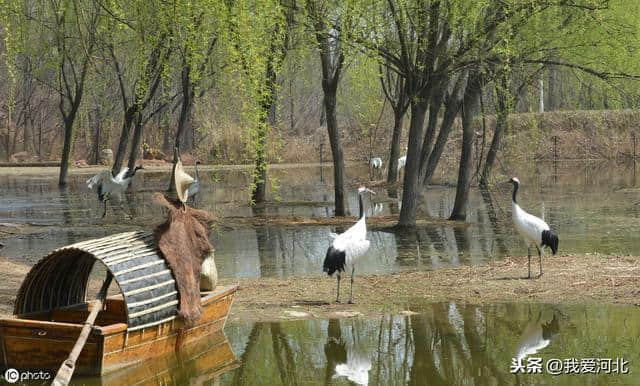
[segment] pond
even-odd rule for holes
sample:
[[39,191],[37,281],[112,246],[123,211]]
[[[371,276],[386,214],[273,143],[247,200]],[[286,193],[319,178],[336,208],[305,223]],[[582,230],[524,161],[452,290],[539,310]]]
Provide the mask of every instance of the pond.
[[[522,183],[518,201],[524,209],[545,219],[559,233],[561,253],[588,253],[635,254],[640,250],[640,198],[634,166],[597,162],[563,162],[558,164],[540,163],[521,169],[518,175]],[[30,224],[34,231],[2,238],[3,254],[16,261],[31,265],[52,249],[81,240],[133,229],[147,228],[162,221],[162,211],[150,201],[152,192],[166,190],[169,176],[167,172],[148,172],[139,174],[124,205],[125,211],[135,217],[130,221],[116,204],[110,208],[105,219],[100,219],[101,211],[95,193],[87,190],[85,181],[90,175],[72,175],[69,187],[59,191],[54,177],[0,176],[0,223]],[[510,255],[526,255],[526,247],[511,225],[510,185],[496,181],[489,192],[472,189],[468,209],[468,227],[454,227],[444,224],[421,226],[410,232],[370,231],[371,248],[358,267],[358,273],[385,273],[413,269],[423,270],[463,264],[478,265]],[[229,228],[223,226],[212,236],[219,273],[224,277],[280,277],[322,275],[321,265],[331,239],[329,233],[342,230],[326,226],[270,226]],[[331,167],[292,167],[272,170],[271,182],[279,187],[275,199],[264,210],[267,215],[321,217],[332,216],[332,186],[326,180],[331,177]],[[238,170],[216,171],[201,170],[202,186],[195,203],[196,207],[214,211],[219,216],[253,216],[254,212],[247,204],[247,174]],[[451,180],[441,177],[442,184],[423,189],[418,215],[445,219],[452,209],[455,193]],[[398,213],[401,204],[388,189],[374,188],[378,193],[368,207],[368,214],[385,215]],[[349,210],[355,214],[358,209],[354,183],[367,175],[366,167],[349,168],[351,187],[348,191]]]
[[[640,307],[596,304],[560,305],[517,303],[478,305],[451,302],[427,304],[418,301],[406,305],[406,313],[370,319],[362,317],[326,320],[286,321],[275,323],[234,322],[226,325],[225,334],[200,343],[196,351],[176,362],[162,362],[130,372],[87,383],[122,384],[120,376],[150,378],[166,383],[281,384],[501,384],[640,384]],[[95,193],[87,190],[85,181],[91,174],[73,174],[68,188],[59,191],[53,176],[0,176],[0,241],[5,244],[2,254],[17,263],[32,265],[52,249],[78,241],[151,226],[162,221],[163,212],[151,202],[152,192],[165,190],[168,182],[167,172],[141,172],[121,211],[115,204],[103,220]],[[560,235],[560,253],[603,253],[636,255],[640,249],[640,193],[634,166],[595,162],[535,163],[517,173],[522,183],[518,202],[529,212],[544,217]],[[358,273],[383,273],[461,265],[477,265],[509,255],[526,255],[526,248],[511,226],[510,186],[495,180],[490,191],[471,190],[467,226],[453,226],[443,223],[419,227],[407,233],[389,229],[370,231],[368,237],[373,245],[358,267]],[[331,226],[230,226],[223,224],[211,238],[216,248],[216,261],[220,277],[282,277],[322,275],[321,265],[332,233],[341,230]],[[261,211],[267,215],[321,217],[332,215],[332,187],[326,180],[332,169],[316,167],[274,168],[271,182],[279,186],[276,197]],[[194,206],[215,212],[219,216],[252,216],[256,214],[247,204],[247,174],[234,170],[208,170],[201,171],[202,187]],[[422,190],[418,217],[446,218],[452,209],[455,192],[451,179],[439,177],[439,184]],[[367,213],[377,215],[397,214],[402,204],[391,190],[378,188]],[[349,168],[350,184],[348,200],[350,213],[357,213],[356,182],[367,174],[366,167]],[[600,370],[597,376],[569,374],[555,375],[551,372],[575,371],[575,367]],[[525,373],[511,372],[517,364],[525,366]],[[542,374],[526,374],[533,371],[542,363]]]
[[[640,385],[640,309],[632,306],[522,304],[514,303],[492,304],[480,306],[461,303],[440,303],[408,305],[405,314],[381,316],[373,319],[358,317],[342,319],[292,321],[268,323],[229,323],[225,329],[228,341],[215,334],[208,341],[198,343],[199,349],[181,355],[181,361],[161,361],[159,366],[152,362],[124,372],[111,374],[101,380],[102,384],[122,384],[123,380],[148,384],[283,385],[345,385],[350,384],[393,385],[413,384],[462,385],[548,384],[557,385]],[[80,382],[92,384],[98,380],[85,379]]]

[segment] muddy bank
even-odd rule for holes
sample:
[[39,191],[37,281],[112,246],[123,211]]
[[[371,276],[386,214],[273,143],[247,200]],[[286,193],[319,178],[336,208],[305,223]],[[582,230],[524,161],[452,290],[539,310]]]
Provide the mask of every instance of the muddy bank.
[[[411,304],[449,300],[473,303],[516,302],[578,303],[585,302],[619,303],[640,305],[640,257],[627,257],[590,255],[586,256],[560,256],[548,258],[543,262],[544,274],[540,279],[530,280],[520,279],[527,274],[527,257],[510,258],[475,267],[457,267],[425,272],[405,272],[386,275],[356,276],[354,287],[354,305],[344,303],[348,298],[348,280],[343,280],[341,287],[341,304],[334,304],[336,282],[335,278],[319,277],[280,279],[240,279],[240,288],[231,311],[230,320],[253,320],[268,321],[297,318],[326,318],[359,315],[371,316],[386,313],[411,312]],[[537,264],[532,263],[532,271],[537,274]]]
[[[280,216],[255,216],[251,217],[243,216],[229,216],[221,218],[217,221],[219,225],[232,228],[235,227],[282,226],[352,226],[358,219],[355,217],[348,216],[340,217],[302,217]],[[370,230],[380,230],[394,227],[398,221],[398,215],[388,215],[386,216],[373,216],[367,217],[367,225]],[[465,228],[470,224],[460,221],[453,221],[444,219],[432,218],[420,218],[416,220],[416,226],[436,225]]]
[[[334,303],[336,280],[325,276],[282,279],[267,278],[257,279],[239,279],[240,288],[237,294],[229,317],[229,321],[273,321],[287,319],[305,319],[362,316],[374,316],[386,313],[412,313],[412,305],[427,302],[454,301],[478,304],[498,302],[594,303],[616,303],[640,306],[640,257],[591,255],[581,256],[570,255],[545,258],[544,264],[544,274],[540,279],[526,280],[521,278],[527,273],[527,257],[515,257],[493,262],[483,266],[447,268],[424,272],[418,271],[379,275],[356,276],[354,287],[354,304],[347,304],[349,285],[348,278],[341,283],[341,304]],[[0,257],[0,317],[12,314],[14,299],[18,288],[29,268]],[[237,279],[221,279],[221,284],[235,283]],[[537,274],[537,261],[531,269]]]
[[[25,176],[57,176],[59,173],[59,167],[39,166],[30,167],[28,166],[11,166],[13,167],[0,168],[0,175]],[[199,165],[199,171],[218,171],[241,170],[252,170],[253,164],[207,165]],[[85,167],[69,167],[69,175],[89,175],[97,173],[103,170],[108,170],[109,168],[103,165],[93,165]],[[333,166],[329,161],[322,163],[294,163],[270,164],[268,169],[286,169],[306,167]],[[167,162],[159,162],[161,163],[146,164],[143,169],[139,173],[163,171],[171,172],[172,164]]]

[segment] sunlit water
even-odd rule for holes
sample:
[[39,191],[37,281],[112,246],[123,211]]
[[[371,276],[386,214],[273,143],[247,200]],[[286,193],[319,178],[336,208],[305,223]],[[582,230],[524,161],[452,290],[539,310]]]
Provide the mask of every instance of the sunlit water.
[[[229,343],[205,346],[200,353],[177,364],[163,363],[154,383],[269,384],[460,384],[475,385],[532,384],[583,385],[640,384],[640,309],[635,306],[502,304],[479,306],[456,303],[406,305],[415,315],[386,315],[375,319],[353,318],[337,320],[292,321],[277,323],[229,323],[225,329]],[[640,248],[640,194],[633,166],[592,163],[535,164],[516,173],[522,182],[519,201],[526,210],[543,217],[559,233],[561,253],[609,253],[637,255]],[[0,223],[31,226],[22,234],[0,233],[0,240],[6,245],[1,253],[13,261],[31,265],[51,250],[73,242],[129,230],[152,227],[162,221],[164,212],[151,202],[152,192],[166,189],[168,173],[140,173],[124,206],[135,218],[131,221],[115,206],[104,220],[94,192],[88,192],[84,181],[91,175],[73,175],[67,189],[59,191],[55,178],[0,176]],[[510,187],[505,184],[493,184],[490,195],[474,189],[470,194],[468,227],[454,227],[447,225],[421,226],[410,232],[370,231],[371,248],[358,267],[358,273],[380,273],[414,269],[428,269],[461,264],[479,264],[508,255],[526,255],[526,248],[511,226]],[[216,249],[216,262],[221,277],[301,276],[322,274],[321,265],[335,227],[309,226],[238,228],[222,227],[211,237]],[[271,172],[278,185],[279,204],[274,201],[264,210],[268,215],[320,217],[332,216],[332,188],[324,179],[331,176],[331,168],[291,168]],[[254,212],[247,204],[247,175],[236,171],[202,172],[203,188],[194,206],[214,211],[219,216],[254,216]],[[622,357],[629,374],[571,375],[551,375],[545,366],[542,374],[511,374],[513,357],[520,357],[525,364],[540,357],[545,365],[550,359],[612,361]],[[426,189],[421,196],[419,217],[447,218],[452,208],[456,189],[445,184]],[[368,208],[370,214],[381,215],[397,214],[401,204],[384,189],[376,189],[375,204]],[[357,214],[357,198],[354,187],[349,190],[349,211]],[[349,170],[351,187],[367,172],[363,169]],[[234,363],[216,361],[234,351]],[[90,383],[111,384],[108,378]],[[156,376],[147,369],[146,377]]]
[[[518,200],[524,209],[545,219],[560,235],[560,253],[594,253],[637,254],[640,249],[640,191],[633,166],[596,163],[567,162],[558,164],[541,163],[519,171],[518,176],[522,183]],[[110,206],[106,219],[100,219],[101,209],[94,192],[88,191],[84,181],[91,175],[73,175],[67,189],[59,191],[54,177],[28,177],[0,176],[0,222],[35,225],[38,232],[3,237],[3,254],[16,261],[32,264],[52,249],[81,240],[133,229],[149,228],[163,220],[163,210],[153,204],[151,198],[152,192],[167,189],[168,173],[139,173],[124,205],[125,210],[135,215],[133,221],[127,219],[117,205]],[[461,264],[475,265],[508,255],[525,255],[526,248],[511,226],[510,185],[495,183],[489,194],[472,189],[468,207],[468,227],[454,227],[444,225],[422,226],[410,232],[370,231],[371,248],[357,268],[357,273],[381,273],[412,269],[428,269]],[[331,239],[329,233],[342,230],[326,226],[277,226],[250,228],[230,228],[222,226],[211,238],[216,250],[216,260],[221,277],[240,277],[320,275],[323,258]],[[325,180],[331,177],[331,168],[308,167],[275,170],[270,174],[279,187],[275,198],[265,210],[267,215],[321,217],[332,216],[333,189]],[[194,206],[214,211],[219,216],[251,216],[255,213],[247,204],[247,174],[237,171],[201,172],[202,188]],[[426,188],[420,199],[419,217],[447,218],[453,206],[456,188],[445,185]],[[378,193],[368,207],[368,214],[382,215],[397,214],[402,204],[385,189],[375,189]],[[355,188],[350,188],[348,198],[349,210],[356,215],[358,209]],[[367,173],[363,168],[350,169],[351,182],[362,180]]]
[[122,379],[150,384],[291,385],[339,385],[358,384],[381,385],[515,385],[519,384],[584,385],[640,385],[640,309],[632,306],[614,306],[523,304],[506,303],[480,306],[461,303],[440,303],[406,306],[412,313],[405,315],[387,315],[372,319],[355,318],[264,323],[230,323],[224,328],[229,342],[223,345],[200,342],[202,348],[183,355],[180,363],[162,362],[167,371],[150,372],[147,368],[155,366],[155,362],[128,369],[126,374],[112,374],[102,380],[103,384],[122,384]]

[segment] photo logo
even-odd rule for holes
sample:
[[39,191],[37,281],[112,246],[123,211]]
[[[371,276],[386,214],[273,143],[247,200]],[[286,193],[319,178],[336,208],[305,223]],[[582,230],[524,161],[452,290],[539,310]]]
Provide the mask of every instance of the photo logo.
[[15,383],[19,380],[20,376],[20,375],[19,371],[13,368],[9,368],[5,371],[4,375],[4,379],[9,383]]

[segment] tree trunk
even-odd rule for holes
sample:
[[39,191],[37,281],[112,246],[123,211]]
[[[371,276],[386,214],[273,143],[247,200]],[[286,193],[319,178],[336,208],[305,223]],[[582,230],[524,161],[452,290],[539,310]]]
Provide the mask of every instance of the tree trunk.
[[259,122],[256,135],[257,137],[257,144],[254,177],[254,182],[252,194],[252,199],[253,203],[261,203],[266,201],[267,169],[267,164],[266,155],[268,123],[266,121],[266,117],[262,117]]
[[265,76],[265,80],[267,83],[267,91],[261,97],[261,115],[256,134],[257,138],[257,143],[254,178],[254,188],[252,194],[252,201],[255,203],[261,203],[266,201],[267,173],[267,137],[270,125],[274,125],[276,118],[274,104],[275,104],[277,88],[277,76],[274,62],[276,59],[273,53],[277,48],[273,41],[271,47],[272,54],[269,55]]
[[419,186],[418,182],[419,174],[419,167],[420,147],[423,135],[423,127],[427,109],[427,100],[416,98],[417,100],[411,102],[411,118],[409,132],[408,147],[403,188],[402,205],[398,223],[398,227],[410,227],[415,226],[417,207],[417,202],[419,194]]
[[341,134],[337,124],[336,113],[336,104],[337,80],[335,86],[325,88],[324,97],[324,103],[326,114],[326,120],[330,144],[332,152],[334,173],[335,216],[346,216],[346,207],[344,177],[345,171],[344,158],[341,140]]
[[96,104],[94,107],[91,122],[92,127],[93,125],[93,133],[91,152],[89,158],[91,164],[100,164],[100,139],[102,130],[102,123],[100,106]]
[[134,104],[128,108],[125,113],[123,125],[117,150],[114,159],[114,163],[112,167],[112,173],[114,176],[117,175],[122,167],[124,160],[128,144],[129,136],[133,122],[137,112],[138,106]]
[[463,101],[462,121],[463,131],[463,140],[456,192],[456,196],[452,213],[449,219],[462,221],[466,220],[466,210],[470,186],[472,163],[473,147],[474,131],[472,125],[473,119],[477,113],[481,88],[481,84],[477,75],[471,75],[467,85]]
[[[429,185],[440,159],[458,113],[461,105],[461,100],[460,91],[463,87],[467,78],[467,74],[459,74],[455,80],[452,92],[444,98],[444,103],[445,109],[439,132],[434,145],[429,154],[425,164],[421,164],[421,169],[420,182],[425,185]],[[442,82],[440,87],[445,87],[446,82]]]
[[547,105],[547,111],[553,111],[558,109],[558,77],[557,70],[556,66],[552,66],[548,68],[549,75],[548,80]]
[[[183,67],[181,73],[181,83],[183,96],[180,113],[178,120],[178,126],[176,131],[174,145],[180,150],[182,147],[182,141],[187,124],[188,119],[192,105],[194,96],[191,81],[191,67],[185,62],[183,62]],[[170,182],[167,191],[170,192],[174,191],[175,179],[174,169],[172,166]],[[179,154],[174,152],[173,163],[174,168],[176,163],[177,163]]]
[[539,112],[542,113],[545,111],[544,102],[544,80],[542,74],[540,74],[539,83]]
[[59,182],[59,186],[66,186],[66,178],[68,173],[68,169],[71,156],[71,152],[73,136],[73,124],[75,117],[75,112],[64,120],[64,125],[65,129],[64,142],[61,162],[60,167]]
[[403,119],[406,111],[399,112],[394,110],[394,124],[391,143],[390,146],[390,154],[387,181],[389,183],[394,183],[397,181],[398,173],[397,167],[398,165],[398,159],[400,155],[400,142],[402,135],[403,127]]
[[499,83],[495,89],[497,109],[496,125],[493,137],[481,175],[480,182],[480,186],[486,188],[488,185],[488,180],[500,147],[502,135],[508,130],[508,119],[512,106],[512,98],[508,86],[509,78],[508,74],[503,74],[498,81]]
[[[443,87],[433,87],[438,91],[433,91],[432,100],[429,107],[429,116],[427,124],[427,128],[422,148],[420,159],[420,167],[419,182],[424,182],[425,178],[428,161],[433,148],[439,112],[441,108],[444,97],[444,92],[439,90]],[[442,84],[438,82],[437,84]]]
[[439,133],[435,143],[427,161],[426,167],[424,167],[424,176],[422,176],[422,183],[425,185],[429,185],[434,174],[453,126],[453,124],[460,108],[460,102],[457,97],[450,100],[445,106],[445,110]]
[[135,168],[140,147],[144,128],[144,123],[143,119],[142,114],[138,114],[136,121],[135,120],[134,135],[132,140],[132,144],[129,158],[128,167],[131,171]]

